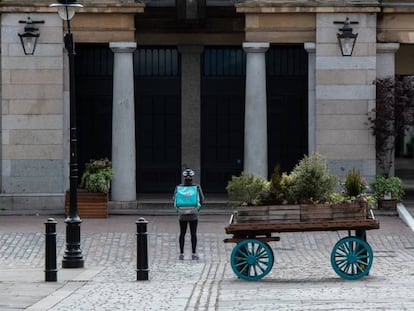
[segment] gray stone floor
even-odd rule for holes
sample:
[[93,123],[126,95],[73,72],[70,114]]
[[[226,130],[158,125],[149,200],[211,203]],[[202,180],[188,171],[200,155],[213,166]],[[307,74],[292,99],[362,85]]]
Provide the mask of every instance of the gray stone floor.
[[[380,216],[381,229],[368,231],[368,241],[374,251],[374,262],[369,276],[357,281],[347,281],[338,277],[331,267],[329,258],[332,247],[346,232],[280,233],[281,242],[270,243],[275,255],[275,263],[271,272],[263,279],[257,282],[249,282],[238,279],[234,274],[229,263],[229,256],[234,245],[222,243],[225,236],[224,229],[228,221],[228,215],[200,215],[198,249],[201,261],[177,260],[178,223],[176,216],[144,216],[148,220],[150,269],[148,281],[136,281],[136,221],[138,216],[124,216],[111,216],[107,219],[84,219],[82,225],[82,249],[85,262],[85,269],[60,269],[61,261],[65,248],[65,226],[63,218],[57,216],[58,282],[44,282],[44,223],[48,217],[0,216],[0,310],[224,310],[414,310],[414,233],[397,217]],[[187,236],[186,257],[190,255],[189,238]]]

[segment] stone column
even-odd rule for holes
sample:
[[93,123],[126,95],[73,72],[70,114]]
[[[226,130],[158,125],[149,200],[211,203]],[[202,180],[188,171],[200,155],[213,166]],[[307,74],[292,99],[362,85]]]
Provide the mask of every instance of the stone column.
[[200,56],[203,50],[202,46],[190,46],[179,46],[179,51],[181,55],[181,77],[182,81],[181,86],[181,125],[182,129],[181,140],[181,163],[183,169],[187,167],[193,169],[196,173],[194,180],[196,183],[200,183],[201,167],[201,100],[200,96],[201,92],[200,79],[201,75],[200,70]]
[[266,75],[265,53],[269,47],[269,43],[257,42],[245,42],[242,47],[246,53],[246,66],[245,109],[245,125],[244,148],[244,171],[267,179],[268,175],[267,119]]
[[136,42],[111,42],[110,47],[114,53],[113,95],[112,144],[112,167],[113,167],[112,194],[111,201],[136,201],[136,151],[135,136],[134,87],[133,64],[133,53],[136,48]]
[[392,76],[392,78],[395,74],[395,54],[398,50],[401,44],[397,43],[377,43],[377,63],[376,74],[377,78],[384,78]]
[[305,42],[304,47],[308,54],[308,153],[311,154],[316,151],[316,129],[315,124],[316,116],[315,118],[316,110],[315,105],[316,101],[315,96],[315,87],[316,79],[315,75],[316,65],[316,46],[315,42]]

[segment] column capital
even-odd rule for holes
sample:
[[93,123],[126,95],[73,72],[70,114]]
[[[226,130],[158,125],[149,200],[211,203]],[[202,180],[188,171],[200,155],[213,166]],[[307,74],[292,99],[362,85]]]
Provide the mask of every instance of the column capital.
[[316,43],[314,42],[305,42],[304,45],[304,49],[309,53],[315,53],[316,51]]
[[248,53],[264,53],[269,49],[270,45],[270,43],[266,42],[244,42],[243,45],[243,50]]
[[377,43],[376,49],[377,51],[377,53],[382,53],[380,54],[387,53],[396,53],[400,47],[400,43]]
[[131,53],[135,51],[137,46],[137,43],[135,42],[110,42],[109,45],[110,49],[115,53]]

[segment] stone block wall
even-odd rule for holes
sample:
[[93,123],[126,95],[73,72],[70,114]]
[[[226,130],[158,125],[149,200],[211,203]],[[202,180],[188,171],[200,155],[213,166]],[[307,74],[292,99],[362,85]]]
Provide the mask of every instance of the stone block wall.
[[[331,172],[342,177],[349,169],[358,168],[362,174],[369,179],[373,178],[376,172],[375,163],[375,140],[369,128],[367,112],[375,107],[375,87],[373,83],[376,76],[376,13],[367,14],[319,13],[316,19],[317,29],[316,33],[315,96],[315,138],[316,150],[328,158]],[[334,21],[344,21],[348,16],[351,21],[357,21],[358,25],[352,25],[354,32],[359,33],[352,57],[345,57],[341,55],[336,35],[341,24],[334,24]]]
[[[63,41],[62,22],[56,14],[32,13],[34,14],[2,14],[1,23],[1,35],[2,39],[1,52],[1,137],[2,141],[0,157],[1,161],[1,183],[0,204],[3,211],[18,209],[22,210],[26,209],[45,210],[63,207],[63,193],[65,188],[64,141],[63,137],[64,127],[63,88]],[[18,21],[25,21],[29,15],[34,21],[43,20],[45,24],[36,24],[40,31],[40,35],[34,56],[24,54],[18,35],[23,32],[25,24]]]

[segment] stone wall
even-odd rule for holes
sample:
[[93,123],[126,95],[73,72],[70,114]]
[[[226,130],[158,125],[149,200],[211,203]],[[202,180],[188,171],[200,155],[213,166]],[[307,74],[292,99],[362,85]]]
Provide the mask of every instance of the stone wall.
[[63,208],[63,193],[65,188],[64,155],[63,149],[64,145],[63,135],[64,129],[63,94],[63,69],[62,22],[56,14],[48,14],[34,13],[29,15],[34,21],[43,20],[45,24],[35,24],[40,30],[39,40],[34,56],[24,55],[18,34],[23,32],[25,24],[18,22],[26,20],[28,14],[2,14],[1,25],[1,65],[2,69],[1,84],[1,122],[2,126],[1,169],[1,185],[0,204],[3,212],[15,209],[23,210],[28,208],[37,210]]
[[[373,178],[376,172],[375,167],[375,140],[368,125],[367,113],[375,106],[375,87],[373,83],[376,77],[376,14],[340,14],[318,13],[316,20],[317,27],[316,38],[316,118],[315,122],[316,126],[315,140],[316,144],[316,150],[328,158],[331,171],[342,177],[349,169],[356,168],[360,170],[363,175],[369,179]],[[348,16],[351,21],[357,21],[358,25],[352,25],[354,32],[359,34],[352,58],[341,56],[336,35],[341,25],[334,24],[334,21],[344,21]]]

